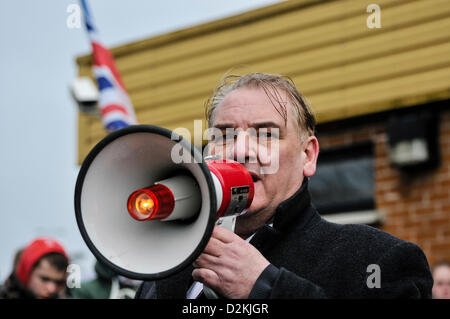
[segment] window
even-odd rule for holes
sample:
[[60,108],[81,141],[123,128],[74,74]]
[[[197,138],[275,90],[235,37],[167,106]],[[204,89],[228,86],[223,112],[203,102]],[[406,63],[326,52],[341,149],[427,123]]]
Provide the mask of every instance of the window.
[[313,203],[324,218],[334,222],[343,223],[353,223],[376,224],[380,222],[382,218],[382,213],[375,210],[374,189],[374,151],[372,142],[366,142],[342,147],[322,150],[319,155],[317,170],[314,176],[311,177],[309,185]]

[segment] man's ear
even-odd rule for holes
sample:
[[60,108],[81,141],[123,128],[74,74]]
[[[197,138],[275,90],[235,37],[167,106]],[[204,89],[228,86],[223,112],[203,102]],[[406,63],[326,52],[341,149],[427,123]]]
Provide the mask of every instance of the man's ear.
[[310,177],[315,174],[316,169],[316,165],[319,152],[319,143],[316,137],[315,136],[311,136],[306,140],[305,145],[305,147],[304,152],[306,156],[305,160],[305,164],[303,168],[303,175],[306,177]]

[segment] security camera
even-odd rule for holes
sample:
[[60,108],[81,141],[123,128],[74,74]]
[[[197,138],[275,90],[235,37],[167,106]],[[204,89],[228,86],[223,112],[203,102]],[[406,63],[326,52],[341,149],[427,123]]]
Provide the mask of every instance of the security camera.
[[91,78],[87,77],[78,77],[73,80],[71,87],[71,92],[72,96],[77,103],[80,111],[84,113],[93,114],[98,114],[97,104],[99,97],[99,91],[97,87],[94,83]]

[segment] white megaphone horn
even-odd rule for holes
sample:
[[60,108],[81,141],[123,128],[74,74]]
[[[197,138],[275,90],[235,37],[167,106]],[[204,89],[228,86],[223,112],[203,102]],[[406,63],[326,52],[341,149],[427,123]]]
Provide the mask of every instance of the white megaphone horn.
[[[191,143],[169,130],[151,125],[133,125],[109,134],[94,147],[83,162],[77,179],[75,191],[75,211],[77,223],[82,236],[87,245],[96,258],[123,276],[140,280],[152,280],[164,278],[182,270],[193,263],[203,251],[210,238],[217,218],[224,216],[241,214],[249,207],[253,199],[254,189],[252,177],[242,164],[227,160],[214,160],[205,162],[200,151],[193,147]],[[172,160],[175,146],[178,152],[184,152],[182,163]]]

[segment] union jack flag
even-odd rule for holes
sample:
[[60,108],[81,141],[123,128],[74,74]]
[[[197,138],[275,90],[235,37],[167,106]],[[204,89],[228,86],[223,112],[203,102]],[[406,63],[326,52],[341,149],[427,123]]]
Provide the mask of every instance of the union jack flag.
[[93,18],[89,11],[86,0],[80,0],[85,19],[85,24],[92,47],[93,57],[93,71],[97,81],[100,94],[98,103],[101,113],[103,126],[109,131],[114,131],[130,125],[137,124],[135,115],[132,104],[120,75],[117,69],[113,58],[110,52],[102,43],[94,23]]

